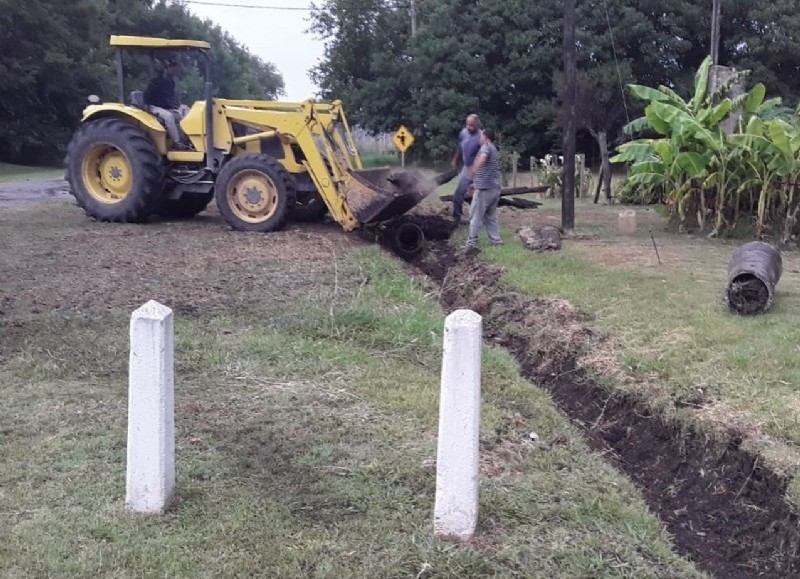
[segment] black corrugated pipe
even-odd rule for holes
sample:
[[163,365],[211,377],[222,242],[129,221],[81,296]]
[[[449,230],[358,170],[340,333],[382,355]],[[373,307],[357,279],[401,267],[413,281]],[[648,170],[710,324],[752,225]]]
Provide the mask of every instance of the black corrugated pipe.
[[731,312],[741,315],[753,315],[766,312],[773,303],[775,288],[782,274],[782,259],[779,251],[770,244],[758,241],[753,241],[745,244],[736,249],[732,256],[728,267],[727,286],[725,292],[725,303]]

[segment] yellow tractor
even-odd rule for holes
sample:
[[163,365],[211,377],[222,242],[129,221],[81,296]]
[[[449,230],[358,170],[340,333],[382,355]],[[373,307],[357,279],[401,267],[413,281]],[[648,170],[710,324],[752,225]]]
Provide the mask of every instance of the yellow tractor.
[[[84,111],[82,123],[68,146],[66,178],[78,203],[93,219],[120,222],[141,222],[156,214],[171,218],[190,217],[200,212],[214,199],[221,215],[234,229],[267,232],[282,228],[289,219],[304,221],[321,219],[327,211],[347,232],[364,225],[386,223],[408,211],[440,184],[412,171],[400,172],[390,168],[364,170],[340,101],[322,105],[311,100],[299,103],[214,98],[209,44],[203,41],[112,35],[109,43],[116,48],[119,101],[90,104]],[[204,100],[194,102],[178,124],[188,140],[178,151],[163,124],[144,100],[142,90],[133,90],[126,96],[124,58],[129,51],[146,52],[152,61],[190,55],[204,66]],[[404,231],[408,244],[414,246],[416,232]]]

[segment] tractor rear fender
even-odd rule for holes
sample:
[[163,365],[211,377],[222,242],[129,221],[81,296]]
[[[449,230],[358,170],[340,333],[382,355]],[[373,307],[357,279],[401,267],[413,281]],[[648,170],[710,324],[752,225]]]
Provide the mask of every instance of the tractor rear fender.
[[103,103],[105,104],[91,105],[84,109],[82,121],[84,123],[101,118],[119,118],[127,121],[140,127],[150,135],[158,150],[162,155],[166,155],[167,151],[166,142],[166,130],[154,115],[135,107],[128,106],[118,103]]

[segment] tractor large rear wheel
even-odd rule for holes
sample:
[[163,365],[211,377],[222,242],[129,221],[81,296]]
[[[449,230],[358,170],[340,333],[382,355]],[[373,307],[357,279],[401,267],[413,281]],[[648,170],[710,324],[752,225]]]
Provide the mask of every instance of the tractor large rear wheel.
[[154,143],[143,130],[121,119],[105,118],[88,122],[79,128],[69,145],[67,156],[67,176],[71,191],[78,203],[90,217],[103,221],[124,222],[140,222],[145,220],[158,209],[164,180],[164,165],[163,160]]
[[279,230],[285,225],[290,211],[295,204],[295,185],[292,177],[279,162],[269,155],[257,154],[245,154],[229,161],[219,173],[215,186],[215,200],[220,213],[229,225],[238,230],[246,231],[269,232]]

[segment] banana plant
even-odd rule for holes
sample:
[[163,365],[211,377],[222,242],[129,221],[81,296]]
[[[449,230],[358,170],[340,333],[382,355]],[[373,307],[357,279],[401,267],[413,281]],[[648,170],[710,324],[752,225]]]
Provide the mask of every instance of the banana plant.
[[[771,197],[775,178],[786,173],[796,157],[787,143],[792,141],[788,136],[788,124],[775,117],[775,124],[747,125],[752,132],[745,138],[726,134],[721,128],[721,122],[734,112],[741,115],[739,132],[743,132],[742,125],[764,116],[775,115],[780,105],[780,99],[765,100],[766,90],[763,84],[757,84],[748,92],[732,99],[719,97],[724,86],[711,93],[709,89],[709,76],[712,64],[710,57],[704,60],[696,73],[694,93],[688,101],[666,86],[655,89],[640,85],[628,85],[632,96],[648,101],[644,116],[628,124],[624,129],[630,133],[649,130],[658,134],[661,138],[635,140],[621,146],[612,162],[631,162],[628,179],[634,184],[667,187],[666,200],[671,203],[684,223],[689,200],[698,197],[698,221],[702,227],[712,209],[706,206],[706,191],[713,195],[714,226],[710,236],[718,236],[727,223],[726,214],[734,213],[734,221],[738,220],[742,194],[758,191],[759,211],[757,221],[760,232],[766,223],[768,210],[776,204]],[[783,164],[776,167],[776,158],[782,159]]]
[[644,139],[623,144],[619,147],[618,152],[611,162],[631,162],[627,179],[632,185],[642,187],[659,187],[667,192],[667,201],[675,206],[681,218],[681,223],[685,222],[685,211],[688,201],[695,190],[694,181],[702,176],[708,161],[707,153],[695,151],[681,151],[674,140],[664,138],[660,139]]
[[664,137],[660,139],[642,139],[623,144],[612,162],[631,162],[628,178],[632,184],[648,187],[660,186],[666,189],[665,200],[674,206],[681,218],[681,224],[685,222],[687,205],[693,195],[700,195],[700,204],[704,203],[704,197],[694,184],[699,180],[705,180],[708,166],[715,154],[719,154],[723,144],[719,132],[713,130],[730,111],[732,104],[729,98],[714,106],[707,102],[708,75],[712,60],[707,59],[698,71],[694,96],[689,102],[683,99],[669,87],[661,86],[655,89],[641,85],[629,85],[629,91],[637,98],[650,101],[646,107],[644,117],[631,122],[625,129],[629,132],[649,129]]

